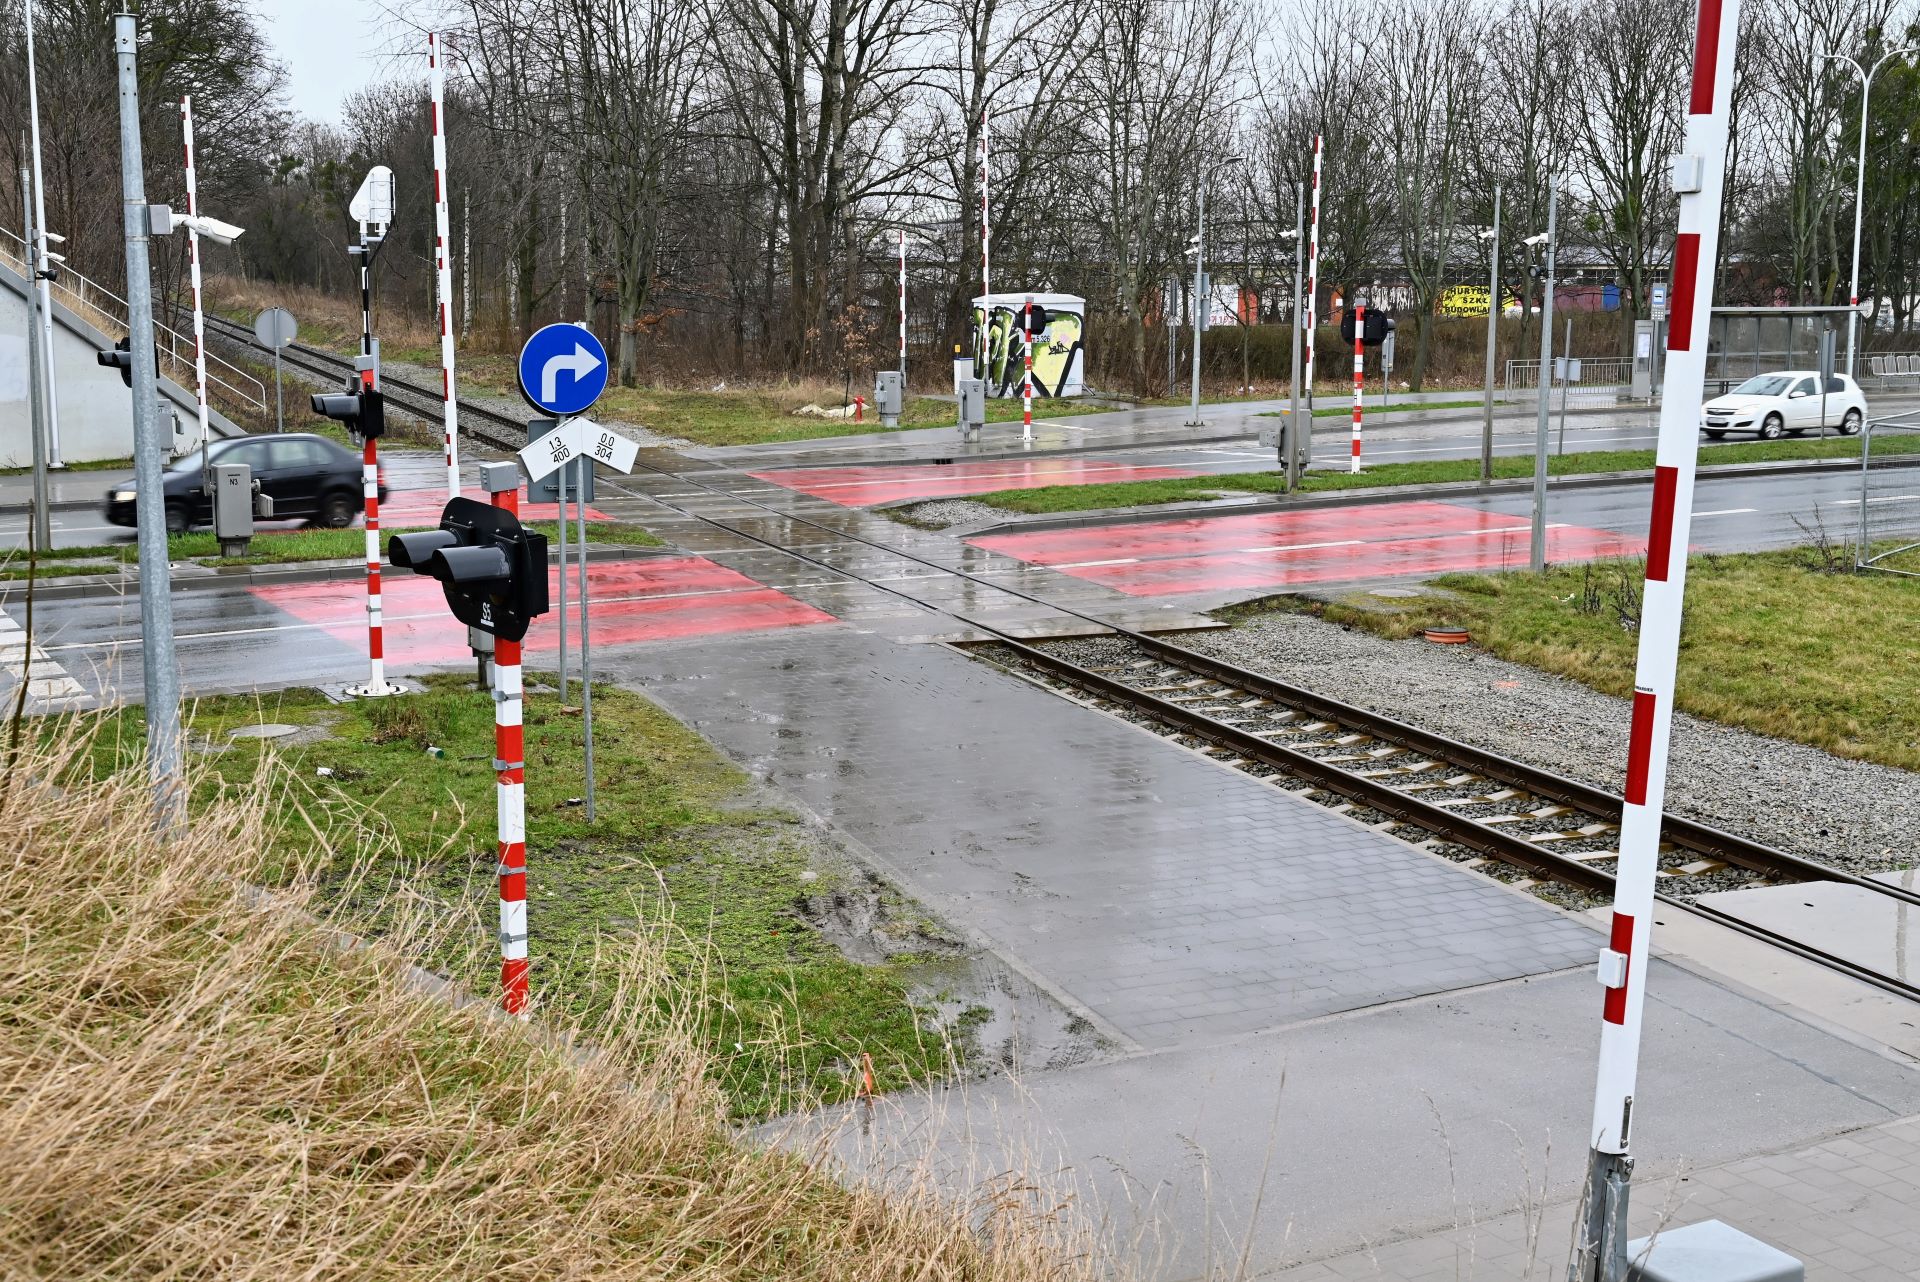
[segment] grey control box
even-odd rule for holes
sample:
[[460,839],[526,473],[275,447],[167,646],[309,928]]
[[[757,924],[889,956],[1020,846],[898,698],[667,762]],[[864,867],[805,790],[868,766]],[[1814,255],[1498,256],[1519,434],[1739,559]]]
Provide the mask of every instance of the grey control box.
[[897,426],[899,418],[903,411],[904,394],[902,374],[896,370],[883,370],[876,373],[874,389],[874,404],[884,426]]
[[975,439],[984,426],[986,414],[986,387],[985,380],[975,378],[958,380],[958,419],[963,439]]
[[255,494],[251,468],[245,464],[213,464],[212,469],[212,509],[214,532],[221,545],[223,555],[242,555],[254,532]]

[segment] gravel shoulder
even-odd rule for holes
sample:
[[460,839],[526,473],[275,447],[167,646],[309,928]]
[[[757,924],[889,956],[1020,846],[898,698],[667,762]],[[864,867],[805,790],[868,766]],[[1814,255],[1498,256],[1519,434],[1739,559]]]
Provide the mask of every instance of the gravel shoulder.
[[[1624,783],[1630,704],[1569,681],[1489,656],[1473,647],[1392,640],[1302,614],[1275,613],[1220,632],[1184,635],[1181,645],[1618,792]],[[1913,866],[1920,827],[1920,778],[1895,768],[1840,758],[1816,749],[1676,713],[1667,802],[1674,812],[1862,874]]]

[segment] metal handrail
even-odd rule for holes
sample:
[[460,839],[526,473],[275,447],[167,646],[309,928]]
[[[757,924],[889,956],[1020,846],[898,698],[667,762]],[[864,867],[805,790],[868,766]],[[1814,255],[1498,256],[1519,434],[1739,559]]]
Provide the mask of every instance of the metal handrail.
[[[51,282],[54,289],[65,294],[70,306],[105,319],[125,334],[126,299],[69,267],[61,267],[60,276]],[[206,352],[209,388],[218,388],[250,408],[264,413],[268,407],[264,384],[210,351]],[[193,372],[192,339],[155,319],[156,348],[184,373],[177,381],[190,386]],[[0,234],[19,251],[0,241],[0,252],[16,260],[29,278],[30,246],[8,228],[0,227]],[[74,283],[118,306],[117,314],[74,287]]]

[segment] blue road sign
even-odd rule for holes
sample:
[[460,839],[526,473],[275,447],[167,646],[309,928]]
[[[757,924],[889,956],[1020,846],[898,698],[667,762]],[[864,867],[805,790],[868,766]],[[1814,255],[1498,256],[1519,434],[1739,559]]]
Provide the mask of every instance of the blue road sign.
[[518,381],[524,398],[537,409],[556,417],[578,415],[590,407],[605,392],[609,373],[606,349],[589,330],[570,323],[554,323],[540,329],[528,338],[518,360]]

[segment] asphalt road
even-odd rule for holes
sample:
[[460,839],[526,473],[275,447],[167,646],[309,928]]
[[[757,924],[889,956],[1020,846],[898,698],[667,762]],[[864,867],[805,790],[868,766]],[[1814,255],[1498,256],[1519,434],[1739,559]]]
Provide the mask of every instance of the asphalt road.
[[[360,588],[351,582],[288,589],[204,588],[174,593],[175,626],[186,690],[200,693],[348,681],[365,676],[365,640]],[[1854,530],[1859,510],[1858,478],[1847,472],[1824,475],[1778,475],[1704,480],[1698,487],[1693,545],[1698,550],[1737,551],[1804,543],[1816,523],[1842,538]],[[90,692],[112,689],[124,698],[138,697],[140,627],[137,597],[99,597],[37,603],[34,632],[45,654],[35,656],[35,679],[71,678]],[[409,596],[402,584],[433,585],[396,576],[388,583],[388,671],[396,673],[466,665],[461,648],[446,641],[449,626],[436,592]],[[1289,560],[1267,592],[1297,570],[1300,582],[1379,579],[1378,563],[1358,553],[1395,552],[1390,541],[1402,538],[1411,547],[1433,542],[1433,529],[1389,521],[1381,508],[1344,508],[1370,547],[1329,546],[1312,561]],[[1559,525],[1619,535],[1629,545],[1645,535],[1648,515],[1646,484],[1563,490],[1551,495],[1549,519]],[[705,588],[668,585],[631,587],[621,595],[596,590],[595,629],[603,644],[616,646],[622,609],[686,609],[711,594]],[[1454,518],[1470,513],[1495,513],[1500,528],[1524,528],[1531,509],[1528,495],[1459,496],[1410,506]],[[758,575],[766,585],[806,602],[821,576],[796,561],[790,568]],[[1501,535],[1498,554],[1507,564],[1525,557],[1525,535]],[[1142,537],[1140,524],[1106,527],[1117,551]],[[0,670],[0,692],[18,679],[18,663]],[[1386,558],[1416,574],[1424,569],[1417,556],[1398,559]],[[1920,475],[1916,475],[1911,509],[1920,520]],[[1101,562],[1098,547],[1077,555],[1080,562]],[[1247,563],[1246,548],[1222,548],[1217,550]],[[16,621],[24,621],[20,601],[4,607]],[[1206,559],[1208,548],[1197,545],[1180,553]],[[1365,571],[1342,575],[1347,563]]]

